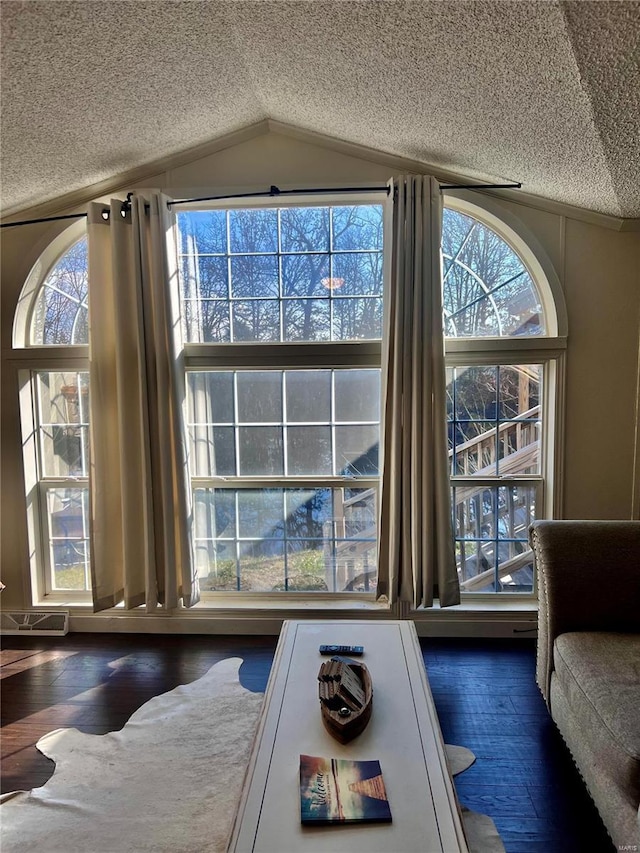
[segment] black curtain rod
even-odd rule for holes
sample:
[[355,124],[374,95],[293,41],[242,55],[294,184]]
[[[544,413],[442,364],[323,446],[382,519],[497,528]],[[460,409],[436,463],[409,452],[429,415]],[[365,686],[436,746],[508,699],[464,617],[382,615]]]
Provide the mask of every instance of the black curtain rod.
[[88,215],[85,211],[84,213],[71,214],[44,218],[20,221],[0,224],[0,228],[12,227],[46,222],[69,219],[86,217]]
[[[0,228],[5,228],[26,225],[70,219],[87,218],[88,212],[80,212],[80,213],[64,215],[35,219],[5,223],[0,224]],[[128,193],[127,201],[123,201],[121,209],[123,218],[130,207],[130,197],[133,193]],[[102,210],[102,215],[105,220],[109,220],[110,211],[107,207]]]
[[522,185],[519,181],[518,183],[500,184],[479,184],[457,185],[450,185],[440,184],[440,190],[477,189],[483,189],[481,190],[490,189],[520,189]]
[[[272,185],[268,191],[243,194],[185,199],[168,202],[168,207],[175,205],[224,200],[258,197],[277,197],[283,195],[302,195],[325,194],[383,192],[390,193],[389,185],[374,187],[326,188],[320,188],[289,190],[281,190],[276,186]],[[469,189],[494,189],[521,188],[522,183],[513,183],[509,184],[449,185],[440,184],[440,190]]]
[[389,194],[390,189],[388,185],[375,187],[327,188],[298,189],[294,190],[280,190],[277,186],[271,185],[270,189],[266,191],[242,194],[175,200],[168,203],[168,207],[175,205],[212,201],[238,199],[260,197],[275,197],[287,195],[339,194],[344,193],[352,193],[385,192]]
[[[265,197],[277,197],[283,195],[302,195],[383,192],[390,193],[390,187],[386,185],[382,187],[321,188],[290,190],[281,190],[273,184],[268,191],[220,196],[176,200],[166,203],[169,208],[175,205],[224,200]],[[71,214],[5,223],[0,224],[0,228],[14,227],[39,223],[87,217],[87,212]],[[440,190],[477,189],[521,189],[522,183],[512,183],[510,184],[490,184],[440,185]],[[122,201],[122,211],[126,212],[130,207],[130,200],[133,193],[128,193],[126,201]],[[105,208],[102,215],[108,219],[109,210]]]

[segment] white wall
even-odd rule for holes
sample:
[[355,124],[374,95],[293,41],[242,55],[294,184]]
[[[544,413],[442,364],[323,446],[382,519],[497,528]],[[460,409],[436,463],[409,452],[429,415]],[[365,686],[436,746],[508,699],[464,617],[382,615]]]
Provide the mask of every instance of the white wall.
[[579,221],[567,219],[564,270],[564,287],[570,326],[567,372],[565,515],[571,518],[632,518],[633,486],[639,472],[634,466],[634,453],[637,449],[638,322],[640,317],[639,234],[611,232]]
[[[513,202],[499,201],[508,211],[521,219],[541,244],[555,268],[564,291],[568,313],[566,445],[563,515],[568,518],[625,518],[638,517],[637,489],[634,502],[634,481],[638,475],[637,392],[640,331],[640,233],[623,233],[593,222],[586,222],[580,213]],[[408,170],[407,164],[383,155],[373,158],[357,149],[275,132],[267,133],[143,178],[137,186],[155,186],[180,196],[262,189],[274,183],[282,188],[346,185],[383,184],[393,174]],[[27,590],[28,560],[22,477],[21,440],[18,420],[16,366],[10,357],[12,319],[23,282],[44,247],[65,224],[44,224],[4,230],[2,253],[1,305],[2,367],[2,497],[1,578],[6,585],[2,605],[14,608],[28,606]],[[414,171],[424,171],[424,167],[414,163]],[[20,216],[29,219],[29,210]],[[120,189],[133,189],[132,183]]]

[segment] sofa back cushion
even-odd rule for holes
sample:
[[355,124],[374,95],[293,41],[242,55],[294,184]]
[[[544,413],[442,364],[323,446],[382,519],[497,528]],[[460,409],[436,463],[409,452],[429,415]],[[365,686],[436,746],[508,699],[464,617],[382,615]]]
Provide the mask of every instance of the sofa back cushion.
[[530,535],[539,574],[539,592],[541,605],[548,617],[551,638],[568,631],[623,631],[640,632],[640,521],[538,521],[532,526]]

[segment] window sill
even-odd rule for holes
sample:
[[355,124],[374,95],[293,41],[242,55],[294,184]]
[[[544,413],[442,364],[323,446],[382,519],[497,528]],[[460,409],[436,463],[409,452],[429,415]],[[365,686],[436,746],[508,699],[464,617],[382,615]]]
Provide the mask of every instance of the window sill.
[[[320,611],[351,611],[381,613],[391,612],[389,605],[384,602],[376,602],[372,595],[345,595],[332,597],[323,595],[285,594],[209,593],[198,603],[190,608],[180,607],[172,611],[166,611],[159,606],[157,615],[174,615],[187,616],[191,613],[219,612],[224,610],[245,611],[262,610],[272,612],[295,609],[309,612]],[[530,597],[488,597],[484,598],[477,596],[463,600],[460,604],[443,608],[436,599],[432,608],[407,609],[407,613],[412,618],[438,613],[444,617],[448,614],[512,612],[525,613],[537,613],[538,601]],[[58,592],[54,600],[47,596],[33,603],[33,609],[70,609],[93,612],[91,603],[86,599],[63,598]],[[143,607],[126,612],[122,603],[106,612],[134,613],[138,615],[153,616],[157,614],[147,614]]]
[[386,603],[376,603],[372,596],[354,599],[351,595],[333,599],[324,596],[312,599],[308,596],[282,598],[270,595],[262,597],[219,593],[191,608],[178,608],[170,612],[159,609],[154,613],[147,613],[143,607],[127,612],[122,605],[96,614],[86,602],[71,601],[61,604],[48,602],[43,606],[53,612],[62,607],[70,611],[69,628],[70,632],[145,633],[169,634],[278,635],[285,619],[363,619],[380,621],[402,618],[414,621],[419,637],[455,637],[534,638],[537,627],[537,603],[531,598],[516,600],[465,601],[457,606],[441,608],[437,601],[432,608],[411,611],[407,606],[390,608]]

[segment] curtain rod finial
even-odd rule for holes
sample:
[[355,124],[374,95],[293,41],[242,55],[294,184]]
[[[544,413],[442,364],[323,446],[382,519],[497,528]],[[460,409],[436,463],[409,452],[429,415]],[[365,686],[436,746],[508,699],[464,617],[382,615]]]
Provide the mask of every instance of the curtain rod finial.
[[127,214],[131,211],[131,200],[133,196],[133,192],[127,192],[126,200],[122,202],[120,211],[122,218],[126,218]]

